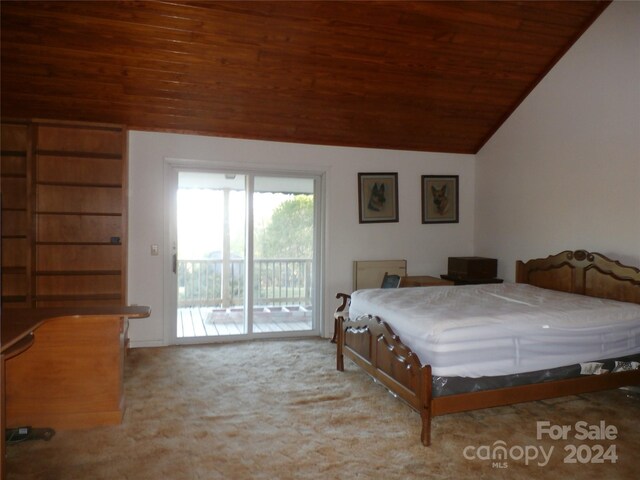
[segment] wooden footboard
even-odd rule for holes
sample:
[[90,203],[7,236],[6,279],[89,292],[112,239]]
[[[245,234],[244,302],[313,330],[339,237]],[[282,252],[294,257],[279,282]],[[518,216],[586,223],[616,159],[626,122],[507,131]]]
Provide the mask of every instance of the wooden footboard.
[[337,350],[337,369],[344,371],[343,356],[347,356],[362,369],[400,398],[419,413],[422,421],[421,440],[425,446],[430,445],[431,395],[432,379],[430,365],[422,366],[417,356],[401,342],[388,325],[376,317],[366,315],[353,320],[340,316],[335,317],[338,321]]

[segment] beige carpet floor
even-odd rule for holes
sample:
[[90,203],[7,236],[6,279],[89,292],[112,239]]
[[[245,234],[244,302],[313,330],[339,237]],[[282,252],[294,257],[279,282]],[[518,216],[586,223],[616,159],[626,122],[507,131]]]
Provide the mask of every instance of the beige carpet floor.
[[[634,479],[640,466],[640,395],[631,391],[619,390],[438,417],[433,421],[433,446],[426,448],[419,443],[419,416],[346,360],[346,372],[336,372],[334,346],[322,338],[199,346],[135,349],[127,356],[126,374],[127,411],[122,425],[81,431],[58,431],[52,441],[33,441],[7,446],[8,480],[44,479],[48,480],[193,479],[335,479],[527,478]],[[574,438],[576,421],[598,426],[602,420],[618,430],[615,440],[579,440]],[[537,439],[536,421],[573,428],[566,440]],[[497,465],[484,458],[498,445],[507,447],[507,458]],[[539,457],[527,462],[520,454],[535,451]],[[603,463],[592,463],[600,451],[606,454]],[[574,449],[577,463],[564,463]],[[542,467],[541,447],[550,457]]]

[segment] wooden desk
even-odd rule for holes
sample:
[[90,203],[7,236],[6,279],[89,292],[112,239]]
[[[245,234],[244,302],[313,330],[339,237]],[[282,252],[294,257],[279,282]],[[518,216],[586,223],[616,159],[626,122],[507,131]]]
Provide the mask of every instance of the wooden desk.
[[421,287],[436,286],[440,286],[455,285],[452,281],[431,276],[405,276],[401,278],[400,287]]
[[108,307],[47,308],[31,309],[14,308],[2,310],[1,321],[0,402],[1,429],[0,478],[4,478],[4,429],[22,426],[64,428],[83,428],[120,423],[124,412],[123,379],[125,340],[128,318],[141,318],[150,316],[150,308],[141,306],[127,307]]
[[0,351],[4,354],[10,351],[11,347],[31,334],[45,322],[64,317],[72,317],[77,318],[86,316],[99,317],[114,317],[141,318],[150,316],[150,308],[146,306],[135,306],[117,307],[102,306],[98,307],[79,307],[39,308],[2,308],[1,345]]

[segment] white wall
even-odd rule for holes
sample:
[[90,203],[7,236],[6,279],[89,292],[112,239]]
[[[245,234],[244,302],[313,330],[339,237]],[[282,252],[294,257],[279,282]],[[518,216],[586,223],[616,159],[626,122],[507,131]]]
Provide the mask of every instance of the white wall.
[[581,248],[599,252],[632,265],[640,265],[640,2],[613,2],[551,71],[477,155],[476,172],[476,200],[475,254],[499,258],[500,275],[507,279],[514,279],[514,260],[543,256],[564,250]]
[[[166,343],[164,323],[172,313],[164,311],[163,266],[167,263],[165,239],[164,184],[165,158],[206,161],[213,165],[262,166],[318,172],[325,172],[326,231],[325,246],[324,309],[325,335],[331,335],[333,327],[333,312],[336,306],[335,293],[350,290],[352,283],[352,261],[367,259],[407,259],[409,274],[438,274],[446,272],[447,256],[473,255],[475,176],[474,156],[306,145],[197,136],[131,131],[129,137],[129,178],[130,182],[129,219],[129,303],[151,305],[153,314],[150,318],[132,321],[129,332],[132,346],[162,345]],[[399,223],[362,225],[358,223],[357,172],[399,172]],[[425,225],[421,224],[420,176],[426,174],[460,175],[460,224]],[[150,256],[150,244],[158,244],[164,256]]]

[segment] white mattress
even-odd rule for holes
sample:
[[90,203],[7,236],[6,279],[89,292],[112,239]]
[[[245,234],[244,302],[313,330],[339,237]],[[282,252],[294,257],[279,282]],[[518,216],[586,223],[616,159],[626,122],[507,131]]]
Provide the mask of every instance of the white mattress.
[[504,283],[498,284],[445,287],[429,287],[359,290],[352,294],[349,315],[352,320],[363,314],[376,315],[389,324],[402,341],[417,354],[423,364],[431,364],[434,376],[459,376],[472,377],[505,375],[547,369],[579,363],[640,353],[640,305],[601,299],[543,289],[524,284]]

